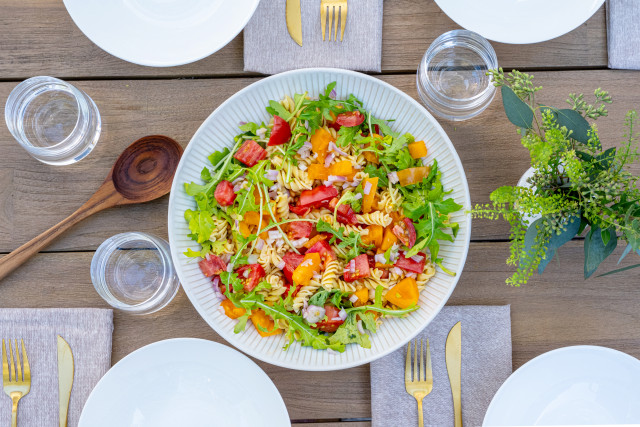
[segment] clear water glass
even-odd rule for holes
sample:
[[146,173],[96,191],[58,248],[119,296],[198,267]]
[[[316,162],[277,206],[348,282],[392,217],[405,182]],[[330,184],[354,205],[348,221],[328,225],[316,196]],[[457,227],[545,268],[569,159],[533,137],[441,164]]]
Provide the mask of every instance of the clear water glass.
[[116,234],[102,243],[94,254],[91,265],[91,276],[95,289],[102,298],[113,307],[134,314],[147,314],[155,312],[166,306],[175,296],[179,288],[179,282],[172,262],[168,242],[160,238],[145,233],[135,232]]
[[9,130],[14,137],[31,156],[42,162],[53,165],[65,165],[75,163],[88,155],[96,145],[101,132],[101,120],[96,104],[87,94],[68,83],[56,78],[44,76],[38,76],[26,80],[18,84],[8,97],[5,108],[5,119]]
[[497,57],[493,48],[489,42],[478,34],[467,30],[453,30],[439,36],[430,46],[422,59],[417,72],[417,85],[418,93],[422,101],[431,112],[445,119],[457,121],[466,120],[479,114],[490,104],[495,95],[495,89],[490,76],[486,75],[488,70],[498,68]]

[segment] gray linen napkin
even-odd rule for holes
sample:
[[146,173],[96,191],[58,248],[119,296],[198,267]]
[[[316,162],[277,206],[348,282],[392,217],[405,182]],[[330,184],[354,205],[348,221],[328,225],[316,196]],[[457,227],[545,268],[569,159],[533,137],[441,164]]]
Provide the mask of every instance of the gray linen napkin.
[[620,69],[640,69],[640,1],[636,0],[608,0],[606,6],[607,26],[608,62],[609,68]]
[[[434,383],[433,390],[423,401],[424,421],[426,426],[453,426],[453,403],[445,359],[445,343],[449,331],[458,321],[462,321],[462,402],[463,426],[481,426],[488,405],[495,393],[512,372],[512,364],[510,306],[446,306],[436,317],[416,338],[429,339],[431,352]],[[418,420],[416,400],[405,391],[404,374],[406,347],[371,363],[371,387],[372,427],[417,426]]]
[[[51,427],[58,426],[58,410],[57,335],[61,335],[69,344],[74,356],[75,372],[68,417],[68,425],[72,427],[78,425],[80,415],[85,402],[94,386],[110,367],[113,324],[113,311],[105,309],[0,309],[0,338],[8,339],[23,338],[31,370],[31,388],[29,394],[20,400],[18,408],[18,426],[23,427]],[[3,392],[0,398],[0,425],[6,426],[10,425],[11,415],[11,401]]]
[[[259,5],[252,18],[244,30],[244,70],[272,74],[294,69],[313,67],[330,67],[364,71],[380,72],[381,60],[383,0],[349,0],[344,38],[342,42],[322,41],[320,18],[320,0],[301,0],[303,46],[301,47],[291,39],[286,26],[285,13],[286,0],[263,0]],[[338,28],[338,40],[341,34]],[[328,31],[326,37],[328,41]]]

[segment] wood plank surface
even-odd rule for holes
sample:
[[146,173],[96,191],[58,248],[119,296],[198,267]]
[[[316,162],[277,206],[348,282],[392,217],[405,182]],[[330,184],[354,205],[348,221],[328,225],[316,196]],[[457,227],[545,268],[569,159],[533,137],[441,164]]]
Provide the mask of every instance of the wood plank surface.
[[[51,75],[63,78],[120,77],[225,76],[246,74],[243,70],[243,38],[241,34],[220,51],[198,62],[178,67],[161,68],[145,67],[125,62],[105,52],[92,43],[76,26],[67,12],[62,0],[3,0],[0,11],[0,79],[20,80],[36,75]],[[382,72],[413,72],[430,43],[440,34],[460,27],[446,16],[433,0],[384,0]],[[607,64],[605,15],[603,7],[586,23],[566,35],[547,42],[528,45],[513,45],[493,43],[501,66],[507,68],[605,68]]]
[[[640,269],[613,276],[582,280],[583,242],[575,241],[560,249],[559,254],[562,264],[552,262],[543,276],[536,276],[526,287],[512,288],[503,283],[512,270],[503,263],[508,255],[508,244],[501,242],[472,243],[465,269],[449,303],[453,305],[494,305],[511,304],[514,370],[537,355],[559,347],[582,344],[605,345],[640,358],[640,337],[638,333],[640,293]],[[93,289],[89,274],[92,252],[40,254],[0,283],[1,292],[0,307],[107,307]],[[281,391],[292,420],[370,417],[370,386],[368,365],[337,372],[302,372],[285,369],[258,362]],[[176,337],[195,337],[224,342],[199,316],[181,290],[177,297],[167,308],[156,314],[138,317],[116,312],[115,320],[112,363],[116,362],[134,350],[155,341]],[[613,269],[621,251],[620,247],[597,274]]]
[[[77,86],[87,91],[95,100],[102,114],[103,133],[93,153],[75,165],[60,167],[49,166],[32,159],[14,140],[5,126],[0,126],[0,251],[9,252],[74,211],[97,189],[120,152],[132,141],[147,134],[164,134],[172,137],[185,146],[206,117],[227,98],[257,78],[234,78],[233,79],[86,81],[77,82]],[[461,157],[469,184],[473,203],[486,203],[491,190],[503,185],[514,184],[529,166],[527,149],[522,148],[514,127],[506,120],[499,93],[489,108],[478,117],[464,122],[441,122]],[[561,106],[569,92],[584,92],[588,94],[598,87],[609,89],[615,100],[610,109],[610,117],[598,120],[601,136],[607,146],[621,141],[624,113],[630,108],[640,108],[640,79],[637,73],[621,71],[581,71],[572,73],[558,72],[536,72],[536,80],[546,88],[540,94],[540,102]],[[125,231],[145,231],[167,237],[166,224],[168,196],[160,200],[143,205],[117,208],[97,214],[66,234],[52,245],[49,250],[93,250],[108,236]],[[474,221],[472,238],[476,240],[508,239],[508,229],[503,222]],[[413,97],[417,97],[413,75],[389,75],[380,77]],[[5,99],[16,83],[0,83],[0,99]],[[0,103],[0,117],[5,106]]]

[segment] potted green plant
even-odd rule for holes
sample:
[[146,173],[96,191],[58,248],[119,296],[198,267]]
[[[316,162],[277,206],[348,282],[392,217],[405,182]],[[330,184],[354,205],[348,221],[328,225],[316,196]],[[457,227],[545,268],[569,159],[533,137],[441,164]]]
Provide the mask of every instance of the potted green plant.
[[[637,161],[640,154],[635,131],[637,111],[629,111],[624,121],[624,141],[619,147],[604,149],[599,139],[597,127],[588,121],[607,116],[607,107],[612,101],[608,93],[600,89],[595,89],[595,104],[588,104],[583,95],[569,94],[569,108],[561,109],[537,103],[536,94],[542,88],[534,86],[532,76],[516,71],[506,74],[501,69],[489,71],[496,86],[501,88],[504,108],[508,119],[517,127],[523,145],[530,151],[531,169],[525,185],[500,187],[490,194],[491,204],[474,207],[472,214],[477,218],[502,219],[509,221],[511,232],[510,256],[506,262],[516,267],[515,273],[507,280],[508,284],[518,286],[525,284],[534,272],[542,273],[560,247],[577,236],[584,235],[584,277],[589,278],[620,243],[627,243],[619,262],[631,252],[640,253],[640,191],[637,186],[639,178],[629,171],[629,165]],[[636,264],[606,273],[611,274],[640,266]]]

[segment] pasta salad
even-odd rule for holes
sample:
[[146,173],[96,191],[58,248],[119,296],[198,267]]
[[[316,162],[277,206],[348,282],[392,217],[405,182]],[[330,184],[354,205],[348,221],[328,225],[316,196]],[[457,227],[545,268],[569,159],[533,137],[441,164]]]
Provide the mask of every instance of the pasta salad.
[[370,336],[387,316],[404,317],[417,309],[419,296],[438,266],[447,274],[454,274],[443,267],[439,253],[440,241],[454,241],[459,225],[450,221],[450,214],[462,209],[443,188],[437,162],[427,161],[427,145],[407,133],[399,134],[392,131],[388,121],[374,117],[355,96],[335,100],[335,82],[316,98],[310,98],[307,93],[270,101],[266,109],[270,116],[269,123],[241,123],[232,148],[214,152],[208,159],[211,165],[202,170],[201,177],[205,184],[185,183],[186,193],[194,198],[197,208],[185,212],[192,239],[199,244],[199,250],[189,249],[184,255],[196,258],[204,275],[211,278],[213,289],[221,301],[220,308],[229,317],[237,320],[234,331],[241,333],[250,321],[261,336],[285,334],[288,348],[296,340],[305,346],[343,352],[349,343],[370,349]]

